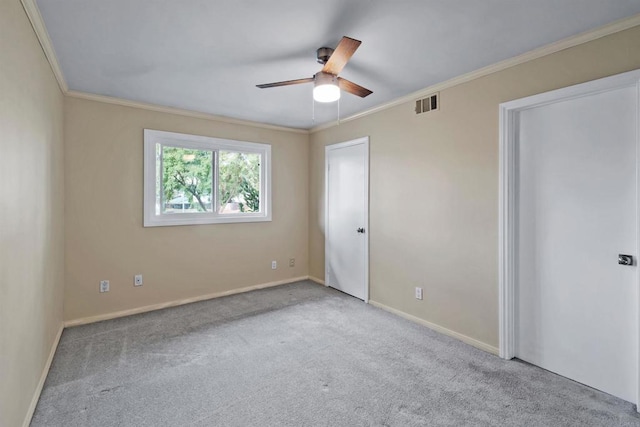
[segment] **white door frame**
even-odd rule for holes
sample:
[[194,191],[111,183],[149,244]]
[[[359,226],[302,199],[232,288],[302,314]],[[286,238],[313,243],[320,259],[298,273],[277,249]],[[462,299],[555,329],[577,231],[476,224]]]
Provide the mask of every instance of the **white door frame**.
[[[332,144],[325,147],[325,236],[328,236],[329,222],[329,164],[328,155],[329,151],[356,145],[364,144],[365,148],[365,166],[364,183],[365,187],[364,202],[365,222],[364,226],[365,230],[364,236],[365,242],[364,257],[365,255],[365,267],[364,278],[365,283],[364,302],[369,303],[369,210],[369,136],[359,138],[341,143]],[[327,273],[326,260],[329,259],[328,249],[328,245],[325,240],[325,276]],[[328,286],[328,280],[325,280],[325,285]]]
[[[620,88],[635,87],[640,101],[640,69],[621,74],[500,104],[499,109],[500,118],[499,179],[499,341],[500,358],[508,359],[515,357],[516,329],[515,325],[516,313],[516,260],[517,237],[516,229],[518,214],[516,206],[517,197],[516,178],[517,165],[516,148],[519,131],[519,113],[525,110],[565,100],[574,99]],[[638,171],[640,166],[640,114],[636,121],[637,130],[636,135],[636,184],[638,191],[636,198],[636,219],[639,219],[640,179]],[[638,334],[636,352],[637,358],[636,371],[636,405],[640,395],[640,334]],[[637,304],[637,313],[640,313],[640,276],[636,270],[636,293],[639,297]],[[640,243],[640,223],[636,225],[637,231],[636,241]],[[640,255],[640,246],[636,243],[636,256]],[[637,320],[640,333],[640,314]],[[636,111],[640,111],[640,102]]]

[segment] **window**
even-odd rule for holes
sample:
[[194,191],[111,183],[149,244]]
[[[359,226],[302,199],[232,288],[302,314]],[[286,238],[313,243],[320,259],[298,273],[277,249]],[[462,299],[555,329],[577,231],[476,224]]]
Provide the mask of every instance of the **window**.
[[270,145],[144,129],[144,227],[155,226],[266,221],[271,221],[270,202]]

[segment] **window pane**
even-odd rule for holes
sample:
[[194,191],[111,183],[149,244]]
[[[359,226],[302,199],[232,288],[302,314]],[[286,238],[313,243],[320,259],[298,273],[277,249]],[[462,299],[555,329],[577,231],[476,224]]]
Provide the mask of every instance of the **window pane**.
[[256,153],[246,153],[220,150],[219,155],[219,199],[220,201],[218,211],[221,214],[232,214],[260,212],[260,173],[261,155]]
[[213,152],[209,151],[162,146],[162,191],[156,196],[163,199],[156,202],[161,205],[162,214],[212,212],[212,175]]

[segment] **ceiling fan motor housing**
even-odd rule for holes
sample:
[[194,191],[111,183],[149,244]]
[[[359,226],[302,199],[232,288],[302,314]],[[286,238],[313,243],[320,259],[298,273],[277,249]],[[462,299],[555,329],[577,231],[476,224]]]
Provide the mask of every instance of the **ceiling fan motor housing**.
[[327,84],[337,86],[338,84],[338,79],[335,75],[327,73],[320,71],[314,75],[315,84],[316,86],[325,85]]
[[322,47],[318,49],[317,50],[317,62],[324,65],[329,59],[333,53],[334,49],[327,47]]

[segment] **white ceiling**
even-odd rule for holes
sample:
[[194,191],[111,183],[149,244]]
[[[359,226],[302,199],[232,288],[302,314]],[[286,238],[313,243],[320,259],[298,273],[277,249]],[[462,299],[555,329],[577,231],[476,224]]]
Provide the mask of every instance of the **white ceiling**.
[[310,77],[322,67],[315,60],[315,50],[322,46],[335,47],[343,35],[362,40],[362,44],[340,75],[372,90],[373,94],[363,100],[344,92],[339,105],[341,117],[347,117],[432,85],[562,39],[640,12],[640,0],[270,0],[37,0],[38,4],[69,88],[73,90],[289,127],[310,128],[338,118],[338,104],[315,104],[315,122],[313,118],[312,84],[258,90],[256,84]]

